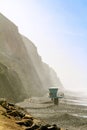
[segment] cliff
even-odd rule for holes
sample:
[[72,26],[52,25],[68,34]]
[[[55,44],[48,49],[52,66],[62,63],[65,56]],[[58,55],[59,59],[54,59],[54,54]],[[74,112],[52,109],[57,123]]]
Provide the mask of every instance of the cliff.
[[23,99],[24,98],[26,98],[26,94],[23,90],[23,86],[19,77],[16,72],[8,68],[6,68],[8,67],[0,63],[0,97],[6,98],[10,101],[14,102],[18,101],[17,102]]
[[48,88],[53,86],[56,87],[60,88],[62,91],[64,89],[62,84],[56,73],[53,68],[51,68],[48,64],[44,63],[38,53],[37,49],[33,43],[29,39],[24,36],[22,36],[23,40],[27,50],[29,57],[30,55],[31,61],[41,81],[44,86],[45,89],[49,89]]
[[[9,20],[4,16],[1,13],[0,16],[0,65],[4,72],[2,76],[2,72],[0,75],[0,81],[1,85],[0,90],[0,97],[4,97],[8,99],[11,98],[16,101],[20,101],[26,98],[33,96],[40,96],[44,95],[47,90],[47,89],[49,86],[53,86],[53,77],[52,79],[53,72],[51,75],[50,71],[51,69],[49,66],[42,62],[41,57],[40,57],[34,44],[29,40],[23,36],[21,36],[16,25]],[[55,74],[54,74],[56,77],[57,85],[62,86],[59,80]],[[50,73],[47,73],[47,69],[48,71]]]

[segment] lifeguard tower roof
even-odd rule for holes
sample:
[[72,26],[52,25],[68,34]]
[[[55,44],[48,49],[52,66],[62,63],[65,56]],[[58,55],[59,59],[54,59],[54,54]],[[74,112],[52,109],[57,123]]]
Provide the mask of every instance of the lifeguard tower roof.
[[49,87],[49,89],[58,89],[58,87]]

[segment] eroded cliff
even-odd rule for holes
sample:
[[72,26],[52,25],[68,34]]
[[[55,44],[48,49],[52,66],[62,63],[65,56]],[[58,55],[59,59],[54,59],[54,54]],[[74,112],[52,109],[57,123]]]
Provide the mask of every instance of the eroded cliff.
[[60,80],[57,77],[55,74],[51,73],[51,69],[49,66],[42,62],[41,58],[38,53],[37,50],[37,49],[33,43],[25,37],[20,35],[20,34],[16,25],[9,20],[4,16],[1,13],[0,15],[0,63],[2,67],[5,72],[6,73],[0,74],[0,84],[1,82],[0,89],[0,97],[11,98],[16,101],[19,101],[32,96],[40,96],[44,95],[48,87],[52,86],[54,85],[54,81],[52,77],[52,75],[55,75],[54,77],[56,76],[57,86],[62,87]]

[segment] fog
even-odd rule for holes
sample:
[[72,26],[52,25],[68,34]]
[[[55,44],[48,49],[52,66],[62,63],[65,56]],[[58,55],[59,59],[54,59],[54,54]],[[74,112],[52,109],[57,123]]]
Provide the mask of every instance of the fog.
[[87,41],[86,34],[87,36],[86,26],[86,22],[87,20],[85,16],[87,12],[86,4],[83,4],[85,3],[80,1],[76,2],[75,0],[71,3],[72,2],[64,2],[64,0],[60,1],[56,1],[56,0],[52,1],[48,0],[48,1],[44,0],[44,1],[35,0],[31,0],[27,1],[22,0],[16,1],[8,0],[4,1],[0,1],[0,12],[2,13],[12,21],[19,27],[19,31],[33,41],[36,46],[37,46],[39,54],[40,54],[43,60],[44,61],[54,68],[60,78],[60,79],[62,83],[65,88],[70,90],[79,92],[83,92],[87,91],[87,44],[86,46]]

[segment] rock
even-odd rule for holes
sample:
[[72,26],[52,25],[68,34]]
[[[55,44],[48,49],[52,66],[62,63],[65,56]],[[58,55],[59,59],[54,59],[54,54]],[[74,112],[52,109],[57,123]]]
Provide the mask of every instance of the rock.
[[38,129],[41,130],[48,130],[47,126],[42,126]]
[[37,125],[41,125],[41,121],[38,119],[33,119],[33,123]]
[[8,104],[7,101],[3,101],[2,106],[3,107],[7,110],[9,110]]
[[16,106],[12,103],[8,103],[9,106],[15,107]]
[[16,109],[14,104],[13,103],[9,103],[4,99],[0,99],[0,105],[2,105],[7,111],[11,110],[15,110]]
[[24,130],[34,130],[39,128],[41,126],[39,126],[35,124],[34,124],[30,127],[28,127]]
[[5,101],[6,103],[6,99],[4,98],[0,98],[0,105],[2,105]]
[[21,121],[17,121],[16,124],[23,125],[27,127],[28,127],[32,126],[33,122],[31,119],[26,119],[28,120],[22,119]]
[[18,117],[23,118],[24,117],[24,113],[21,112],[16,110],[12,110],[11,112],[8,112],[8,115],[15,117]]
[[33,121],[33,117],[30,115],[26,114],[23,118],[24,119],[32,119]]
[[48,126],[48,130],[61,130],[61,128],[60,128],[55,125],[56,126],[53,125],[49,127]]

